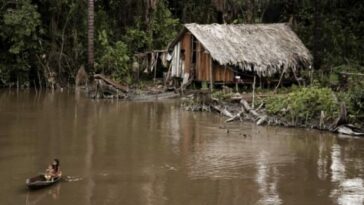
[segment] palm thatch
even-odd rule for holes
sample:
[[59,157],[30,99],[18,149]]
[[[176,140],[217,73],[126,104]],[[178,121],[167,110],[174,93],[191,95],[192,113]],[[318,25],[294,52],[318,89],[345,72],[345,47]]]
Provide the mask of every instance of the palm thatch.
[[298,37],[287,24],[219,24],[202,25],[196,24],[186,24],[184,29],[177,38],[170,44],[170,48],[174,46],[180,39],[183,34],[188,31],[197,39],[210,54],[213,59],[222,65],[228,65],[237,67],[244,71],[251,71],[255,72],[260,76],[270,76],[276,73],[286,72],[290,69],[295,72],[299,68],[306,68],[310,66],[312,61],[312,56],[309,51]]

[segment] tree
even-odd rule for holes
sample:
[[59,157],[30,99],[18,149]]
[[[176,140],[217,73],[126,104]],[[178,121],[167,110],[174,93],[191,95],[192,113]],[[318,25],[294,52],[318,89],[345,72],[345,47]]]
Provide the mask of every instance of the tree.
[[28,75],[33,65],[34,53],[38,48],[37,39],[39,34],[38,30],[40,23],[40,16],[37,10],[37,6],[33,5],[30,0],[20,0],[22,1],[4,3],[0,4],[0,46],[1,44],[0,53],[0,84],[9,84],[12,82],[25,83],[29,86]]
[[88,0],[88,72],[93,71],[94,65],[94,0]]

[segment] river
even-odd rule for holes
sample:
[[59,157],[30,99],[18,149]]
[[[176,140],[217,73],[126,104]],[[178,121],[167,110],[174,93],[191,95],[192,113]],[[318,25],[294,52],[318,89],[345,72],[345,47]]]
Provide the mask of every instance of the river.
[[[31,205],[68,204],[87,205],[91,204],[156,205],[193,205],[282,204],[345,204],[364,205],[364,139],[339,136],[330,133],[304,129],[291,129],[275,127],[260,127],[250,123],[233,123],[225,126],[222,117],[209,113],[193,113],[182,110],[178,101],[148,102],[97,101],[84,98],[70,91],[39,93],[28,91],[20,92],[1,90],[0,98],[0,204]],[[55,157],[60,159],[65,180],[54,186],[39,191],[28,191],[25,186],[25,179],[42,172]]]

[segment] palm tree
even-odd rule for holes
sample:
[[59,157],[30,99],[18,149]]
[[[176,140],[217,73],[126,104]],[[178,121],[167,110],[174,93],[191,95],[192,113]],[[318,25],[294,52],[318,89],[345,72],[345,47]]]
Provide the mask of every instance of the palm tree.
[[88,0],[88,72],[92,72],[94,67],[94,0]]

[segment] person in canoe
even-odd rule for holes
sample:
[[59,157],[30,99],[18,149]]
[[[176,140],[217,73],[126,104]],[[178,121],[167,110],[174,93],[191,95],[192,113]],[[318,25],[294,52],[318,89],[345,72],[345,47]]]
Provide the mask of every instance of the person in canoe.
[[49,181],[56,177],[61,177],[62,173],[60,169],[60,163],[58,159],[54,159],[51,165],[49,165],[45,172],[44,177]]

